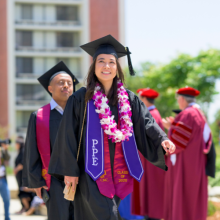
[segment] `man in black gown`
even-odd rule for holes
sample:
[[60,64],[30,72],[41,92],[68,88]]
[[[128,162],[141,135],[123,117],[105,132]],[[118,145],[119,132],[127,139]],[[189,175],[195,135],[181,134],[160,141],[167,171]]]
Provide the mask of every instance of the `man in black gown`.
[[[69,97],[75,89],[75,85],[79,82],[62,61],[55,66],[43,75],[38,79],[42,85],[49,93],[53,97],[48,108],[50,112],[49,123],[49,134],[48,136],[50,140],[48,140],[50,153],[52,153],[54,149],[53,147],[58,129],[63,113],[67,101]],[[41,151],[39,151],[38,138],[36,134],[37,129],[36,124],[38,111],[31,114],[29,121],[25,146],[25,156],[24,160],[23,181],[23,186],[30,188],[34,188],[37,194],[40,198],[42,197],[41,192],[42,188],[48,189],[47,181],[42,176],[42,171],[43,163]],[[63,190],[65,185],[63,179],[58,180],[52,176],[50,186],[48,193],[50,198],[46,203],[48,214],[48,220],[60,220],[62,219],[67,220],[74,219],[73,202],[64,199]],[[59,151],[63,151],[61,147],[56,153],[59,154]]]

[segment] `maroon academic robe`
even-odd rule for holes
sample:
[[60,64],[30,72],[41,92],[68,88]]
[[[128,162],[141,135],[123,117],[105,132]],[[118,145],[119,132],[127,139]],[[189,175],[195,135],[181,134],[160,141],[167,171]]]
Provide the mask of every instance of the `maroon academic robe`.
[[173,141],[176,146],[176,151],[171,155],[167,157],[167,164],[169,168],[166,174],[165,181],[164,220],[205,220],[207,215],[207,201],[208,197],[207,188],[207,177],[205,172],[206,160],[206,153],[208,153],[211,141],[211,134],[208,126],[200,110],[194,107],[188,107],[177,115],[169,131],[169,138]]
[[[165,171],[153,165],[149,162],[140,154],[140,156],[144,170],[144,173],[140,183],[139,184],[136,180],[134,183],[134,190],[132,194],[132,214],[151,217],[152,218],[160,219],[163,218],[163,213],[164,191],[164,187]],[[154,118],[159,126],[163,129],[162,120],[159,111],[155,108],[150,110],[149,110],[151,114]]]

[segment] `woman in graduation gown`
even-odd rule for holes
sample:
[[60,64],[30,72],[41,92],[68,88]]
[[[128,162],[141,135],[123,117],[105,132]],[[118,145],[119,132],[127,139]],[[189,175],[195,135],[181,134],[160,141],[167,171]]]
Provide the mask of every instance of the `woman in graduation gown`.
[[[87,78],[87,88],[81,88],[70,97],[66,106],[64,113],[58,132],[54,147],[56,149],[63,148],[62,151],[53,151],[51,157],[48,173],[56,177],[65,176],[65,184],[69,187],[71,183],[73,191],[77,183],[74,212],[76,220],[117,220],[121,219],[118,210],[119,201],[124,198],[133,191],[133,178],[140,181],[143,174],[143,168],[138,154],[138,150],[153,164],[167,171],[164,159],[164,150],[171,152],[175,151],[175,146],[167,137],[157,124],[145,106],[135,94],[123,88],[124,76],[117,58],[127,55],[128,57],[130,73],[134,74],[131,62],[129,49],[120,44],[117,40],[109,35],[80,47],[93,57],[93,62],[89,70]],[[82,140],[80,145],[81,133],[82,135]],[[79,151],[79,156],[77,162],[77,155]]]

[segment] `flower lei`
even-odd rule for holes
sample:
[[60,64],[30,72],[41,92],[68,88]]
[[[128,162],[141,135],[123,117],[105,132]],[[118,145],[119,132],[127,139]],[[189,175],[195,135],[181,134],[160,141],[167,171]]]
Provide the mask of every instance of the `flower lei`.
[[119,80],[118,79],[117,86],[117,92],[119,108],[120,126],[120,131],[118,128],[113,116],[111,114],[110,108],[108,104],[109,102],[106,95],[101,92],[101,88],[99,84],[97,83],[95,88],[93,97],[92,98],[96,107],[96,111],[99,115],[101,126],[106,134],[107,134],[110,140],[111,138],[113,142],[121,142],[125,140],[129,140],[129,137],[131,137],[133,132],[133,124],[131,120],[131,116],[132,116],[130,104],[128,99],[128,95],[124,87],[123,88],[123,83]]

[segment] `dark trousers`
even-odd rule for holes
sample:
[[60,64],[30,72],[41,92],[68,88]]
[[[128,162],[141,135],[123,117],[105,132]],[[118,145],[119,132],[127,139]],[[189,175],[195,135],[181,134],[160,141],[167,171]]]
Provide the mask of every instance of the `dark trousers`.
[[74,203],[73,201],[69,201],[65,199],[64,198],[63,190],[65,186],[64,182],[62,182],[58,180],[53,177],[51,177],[51,184],[49,192],[49,195],[50,197],[46,204],[47,208],[48,216],[48,220],[74,220]]

